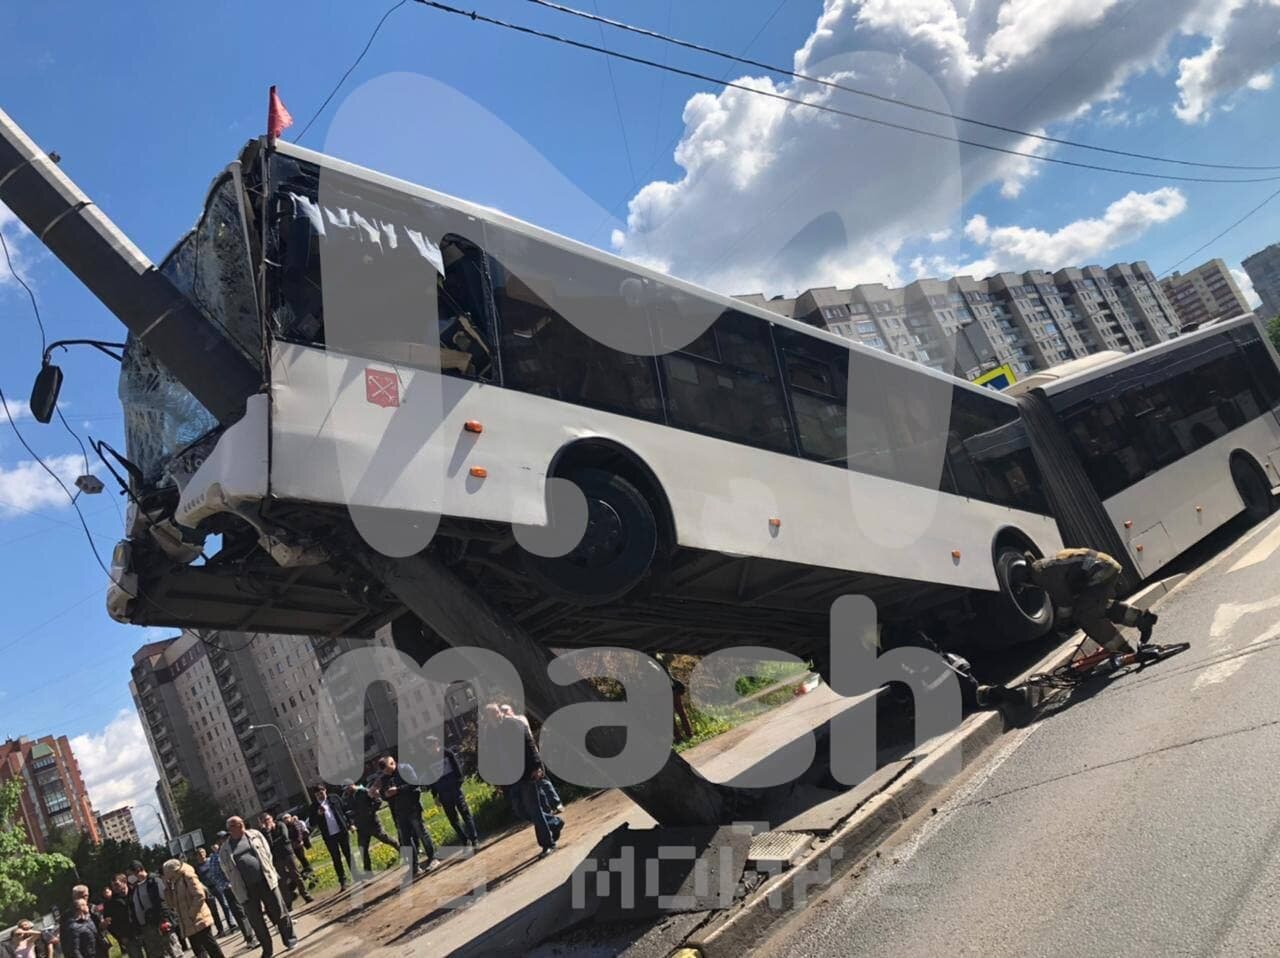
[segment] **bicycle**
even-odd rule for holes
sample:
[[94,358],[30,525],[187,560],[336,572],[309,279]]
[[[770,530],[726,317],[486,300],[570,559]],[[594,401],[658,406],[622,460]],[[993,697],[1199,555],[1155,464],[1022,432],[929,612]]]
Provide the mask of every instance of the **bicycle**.
[[1189,650],[1191,642],[1169,644],[1145,644],[1130,652],[1112,652],[1102,649],[1087,655],[1079,656],[1079,647],[1071,660],[1047,673],[1036,673],[1029,677],[1026,684],[1065,689],[1075,687],[1095,678],[1113,674],[1136,663],[1139,671],[1149,665]]

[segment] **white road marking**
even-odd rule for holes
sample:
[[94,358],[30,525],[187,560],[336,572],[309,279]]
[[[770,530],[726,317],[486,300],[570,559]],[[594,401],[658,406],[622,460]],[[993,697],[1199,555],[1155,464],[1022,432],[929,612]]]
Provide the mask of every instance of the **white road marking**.
[[[1227,680],[1249,662],[1249,656],[1242,653],[1228,660],[1215,664],[1200,674],[1193,683],[1192,691],[1196,691],[1214,684],[1218,684]],[[1268,630],[1252,640],[1247,647],[1252,648],[1280,637],[1280,624]]]
[[1231,603],[1225,603],[1217,608],[1210,631],[1210,635],[1215,638],[1219,638],[1226,634],[1245,616],[1280,606],[1280,593],[1271,597],[1252,603],[1239,604]]
[[1228,570],[1228,574],[1236,572],[1267,560],[1280,548],[1280,526],[1277,526],[1260,542]]

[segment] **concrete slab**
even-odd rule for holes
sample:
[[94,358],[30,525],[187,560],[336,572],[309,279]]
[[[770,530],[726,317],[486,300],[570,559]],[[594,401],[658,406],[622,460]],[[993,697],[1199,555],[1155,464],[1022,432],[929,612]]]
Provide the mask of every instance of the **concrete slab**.
[[800,786],[793,794],[793,814],[776,827],[775,831],[808,832],[826,834],[834,830],[840,822],[847,818],[872,797],[887,787],[912,765],[912,759],[904,759],[884,766],[855,787],[843,792],[835,792],[810,786]]

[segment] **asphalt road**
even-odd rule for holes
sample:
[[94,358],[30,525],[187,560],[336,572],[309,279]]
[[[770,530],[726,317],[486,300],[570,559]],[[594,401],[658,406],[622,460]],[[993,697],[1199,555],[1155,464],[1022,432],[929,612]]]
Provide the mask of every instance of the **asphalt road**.
[[1192,650],[1145,670],[1101,683],[994,746],[990,759],[956,787],[935,812],[907,829],[866,869],[843,880],[772,934],[759,953],[808,956],[1088,956],[1279,955],[1280,949],[1280,527],[1279,514],[1215,555],[1162,602],[1156,641],[1192,641]]

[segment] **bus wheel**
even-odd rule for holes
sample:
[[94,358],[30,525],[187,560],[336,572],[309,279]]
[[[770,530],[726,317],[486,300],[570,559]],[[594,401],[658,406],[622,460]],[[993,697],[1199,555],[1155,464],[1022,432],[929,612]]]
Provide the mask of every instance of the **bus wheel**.
[[1022,548],[1006,544],[997,547],[994,563],[999,592],[988,602],[986,620],[979,625],[990,629],[990,634],[979,644],[989,646],[1007,646],[1035,640],[1047,634],[1053,626],[1054,616],[1052,603],[1046,591],[1026,582],[1026,559]]
[[1237,490],[1244,504],[1244,510],[1250,523],[1256,523],[1270,515],[1275,507],[1269,484],[1259,468],[1244,455],[1236,455],[1231,461],[1231,474]]
[[563,476],[579,487],[587,502],[587,527],[578,545],[564,556],[551,558],[524,552],[524,568],[531,579],[551,597],[582,606],[602,605],[622,597],[638,585],[649,571],[657,550],[658,526],[652,506],[638,489],[625,478],[599,469],[579,468]]

